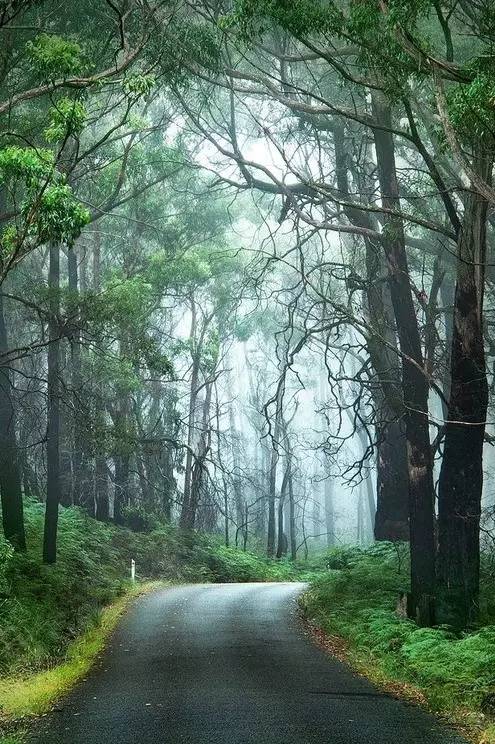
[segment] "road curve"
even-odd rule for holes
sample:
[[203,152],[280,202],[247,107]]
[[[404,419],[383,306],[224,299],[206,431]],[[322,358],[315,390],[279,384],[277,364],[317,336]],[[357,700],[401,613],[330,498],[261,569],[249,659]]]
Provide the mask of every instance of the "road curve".
[[123,620],[94,671],[65,700],[57,711],[42,719],[32,740],[38,744],[459,744],[464,741],[418,708],[382,694],[339,662],[330,658],[306,637],[296,615],[296,597],[304,585],[291,583],[256,584],[193,585],[166,589],[141,598]]

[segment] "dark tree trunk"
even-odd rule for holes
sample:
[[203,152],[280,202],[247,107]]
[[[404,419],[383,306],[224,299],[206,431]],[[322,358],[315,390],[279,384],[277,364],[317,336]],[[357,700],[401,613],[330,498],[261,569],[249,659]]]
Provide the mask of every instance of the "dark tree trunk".
[[[392,215],[385,215],[383,242],[387,262],[389,283],[402,359],[402,390],[405,409],[405,423],[408,457],[409,485],[409,506],[411,577],[410,613],[422,626],[434,623],[435,573],[435,525],[433,475],[428,418],[428,399],[429,387],[424,372],[424,364],[419,331],[413,299],[406,253],[404,230],[402,220]],[[394,145],[390,107],[381,94],[373,92],[372,96],[374,120],[387,129],[374,129],[374,138],[382,203],[385,208],[396,211],[401,210],[396,170]]]
[[114,485],[114,520],[116,524],[123,525],[125,517],[125,510],[129,503],[129,480],[130,458],[129,454],[116,454],[114,457],[115,472]]
[[292,460],[292,455],[289,451],[288,461],[288,488],[289,510],[289,539],[290,557],[293,562],[297,559],[297,536],[295,512],[294,485],[293,481]]
[[365,480],[367,513],[368,531],[367,540],[372,540],[374,535],[374,527],[376,519],[376,505],[371,476],[368,476]]
[[[376,521],[373,529],[375,539],[393,541],[409,539],[408,470],[406,436],[399,421],[404,414],[397,341],[389,288],[383,281],[388,272],[382,245],[366,237],[365,241],[366,259],[366,303],[372,333],[367,340],[367,348],[376,378],[372,391],[376,413],[376,451],[377,485]],[[338,126],[334,129],[337,187],[344,198],[349,199],[348,171],[349,166],[343,128]],[[353,208],[346,208],[346,215],[353,224],[370,229],[376,228],[369,213]]]
[[290,463],[288,458],[280,491],[277,514],[277,536],[278,534],[276,556],[278,560],[287,554],[288,544],[287,535],[285,534],[284,515],[284,509],[288,485],[288,481],[290,469]]
[[236,514],[236,522],[238,525],[243,523],[245,518],[245,506],[242,492],[241,469],[241,433],[237,430],[233,404],[231,403],[229,407],[229,420],[233,470],[232,475],[232,481]]
[[191,297],[191,324],[190,341],[193,346],[191,378],[190,385],[188,420],[188,428],[187,435],[188,437],[184,476],[184,487],[181,511],[179,523],[182,528],[187,528],[187,524],[190,520],[191,514],[190,504],[192,485],[192,475],[194,456],[196,410],[201,359],[202,344],[197,339],[197,313],[195,300]]
[[275,553],[276,535],[276,489],[277,469],[279,457],[280,438],[282,425],[282,418],[281,401],[282,395],[281,391],[277,394],[275,420],[272,437],[272,447],[270,456],[269,477],[268,508],[267,549],[267,555],[269,558],[274,557]]
[[[99,521],[108,521],[110,517],[109,473],[105,454],[102,450],[102,433],[105,427],[105,394],[104,385],[101,380],[97,380],[95,392],[95,411],[94,416],[96,429],[99,433],[100,441],[97,445],[97,450],[94,461],[95,473],[94,482],[89,489],[90,478],[81,480],[86,486],[87,492],[82,493],[82,483],[79,489],[79,496],[80,502],[90,514],[95,516]],[[100,234],[96,231],[93,246],[92,269],[92,286],[95,293],[99,293],[101,289],[101,245]],[[73,368],[76,374],[81,371],[81,349],[80,344],[75,344],[74,351],[76,355],[73,359],[74,366]],[[115,519],[115,507],[119,512],[120,504],[116,506],[114,498],[114,520],[118,523],[122,521],[121,509],[116,520]],[[84,289],[86,280],[85,271],[81,271],[81,289]],[[77,277],[72,266],[73,277],[72,282],[77,284]],[[118,468],[115,460],[115,479],[116,481]]]
[[[0,367],[0,486],[3,530],[5,537],[17,551],[22,551],[26,548],[19,458],[15,430],[15,413],[12,398],[12,384],[10,371],[8,366]],[[0,356],[8,353],[8,338],[3,305],[3,296],[0,291]]]
[[165,441],[166,435],[171,439],[175,437],[174,422],[175,417],[174,398],[170,391],[166,394],[160,381],[156,380],[152,384],[152,400],[150,412],[151,430],[152,434],[157,440],[157,444],[147,458],[146,469],[154,502],[156,506],[168,523],[171,519],[172,513],[172,500],[175,487],[173,450],[172,444]]
[[50,243],[49,278],[48,282],[50,293],[49,343],[48,352],[48,397],[47,426],[47,491],[45,515],[43,547],[43,561],[48,564],[56,563],[57,545],[58,512],[61,495],[60,462],[60,333],[59,322],[60,300],[59,296],[60,280],[60,250],[58,244]]
[[[380,412],[380,423],[378,427],[377,464],[377,498],[374,531],[375,539],[379,541],[409,541],[409,512],[408,501],[409,481],[405,432],[401,422],[393,420],[393,415],[384,400],[384,407]],[[387,415],[392,416],[387,423]]]
[[[442,388],[444,397],[447,402],[450,398],[451,382],[451,356],[453,332],[453,316],[454,300],[455,280],[448,275],[446,279],[442,284],[440,290],[445,326],[445,353],[443,362],[442,379]],[[442,399],[442,406],[444,419],[447,420],[448,414],[448,406]]]
[[368,350],[373,368],[378,378],[372,390],[376,414],[376,458],[377,476],[376,491],[377,495],[374,534],[376,540],[391,541],[409,541],[409,480],[407,446],[405,427],[402,421],[404,410],[401,388],[401,373],[390,291],[382,280],[387,274],[387,268],[380,247],[366,240],[367,291],[366,295],[370,322],[377,335],[368,340]]
[[201,431],[197,454],[195,458],[191,476],[191,490],[190,497],[187,504],[187,510],[181,514],[181,528],[194,530],[198,508],[200,502],[205,470],[205,461],[211,446],[211,430],[209,419],[213,387],[213,382],[208,382],[205,391],[205,399],[203,404],[202,423]]
[[[473,190],[466,196],[465,213],[458,243],[457,276],[454,303],[454,319],[451,358],[451,390],[439,486],[439,534],[438,575],[439,593],[438,620],[462,628],[477,619],[478,612],[480,545],[479,541],[482,488],[483,482],[482,459],[488,396],[483,333],[483,304],[486,243],[487,201]],[[492,157],[482,153],[475,159],[478,172],[487,183],[491,180]]]
[[[125,510],[131,504],[130,473],[131,452],[135,438],[132,435],[134,428],[131,421],[131,401],[129,389],[124,388],[119,391],[117,403],[114,415],[114,426],[116,438],[116,450],[114,454],[115,477],[114,484],[114,521],[118,524],[124,524]],[[120,359],[128,359],[128,339],[124,337],[120,341]]]

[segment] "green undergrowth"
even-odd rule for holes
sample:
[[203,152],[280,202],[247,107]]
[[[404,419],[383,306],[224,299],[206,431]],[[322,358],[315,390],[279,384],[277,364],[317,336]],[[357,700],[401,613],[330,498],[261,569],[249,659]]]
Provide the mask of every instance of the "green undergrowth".
[[[27,716],[38,715],[47,711],[57,699],[65,693],[80,679],[87,673],[103,649],[108,638],[131,601],[141,594],[164,585],[160,581],[131,585],[124,594],[109,605],[101,610],[97,620],[90,625],[87,630],[68,646],[63,661],[41,671],[13,674],[0,679],[0,721],[19,720]],[[5,740],[0,737],[0,744],[5,744]]]
[[412,686],[431,709],[471,727],[471,733],[483,731],[477,739],[487,743],[495,742],[493,719],[495,711],[495,616],[493,604],[495,581],[486,570],[483,578],[482,605],[483,624],[463,634],[455,633],[449,627],[420,628],[410,620],[400,617],[396,610],[400,594],[408,589],[407,546],[377,544],[367,549],[345,549],[332,551],[327,558],[327,571],[316,578],[302,600],[307,616],[330,635],[341,637],[347,642],[347,658],[359,670],[380,684],[390,683],[399,690],[401,685]]

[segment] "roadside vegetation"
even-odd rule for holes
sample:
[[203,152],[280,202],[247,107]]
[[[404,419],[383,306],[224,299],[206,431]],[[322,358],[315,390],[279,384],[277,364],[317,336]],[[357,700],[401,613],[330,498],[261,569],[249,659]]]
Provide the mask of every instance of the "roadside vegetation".
[[368,548],[343,548],[330,551],[325,559],[327,569],[316,578],[302,600],[305,615],[327,634],[321,640],[331,651],[350,663],[360,672],[382,687],[423,704],[464,728],[474,741],[490,744],[495,741],[495,578],[487,563],[482,564],[480,623],[463,632],[455,632],[448,626],[425,628],[402,616],[398,606],[401,595],[408,590],[408,553],[406,544],[378,543]]

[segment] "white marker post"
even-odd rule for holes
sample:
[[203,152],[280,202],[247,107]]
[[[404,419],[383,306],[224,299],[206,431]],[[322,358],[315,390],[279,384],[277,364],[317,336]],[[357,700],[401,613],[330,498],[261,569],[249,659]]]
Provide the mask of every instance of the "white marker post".
[[135,582],[135,565],[136,567],[135,560],[133,559],[131,559],[131,581],[134,582]]

